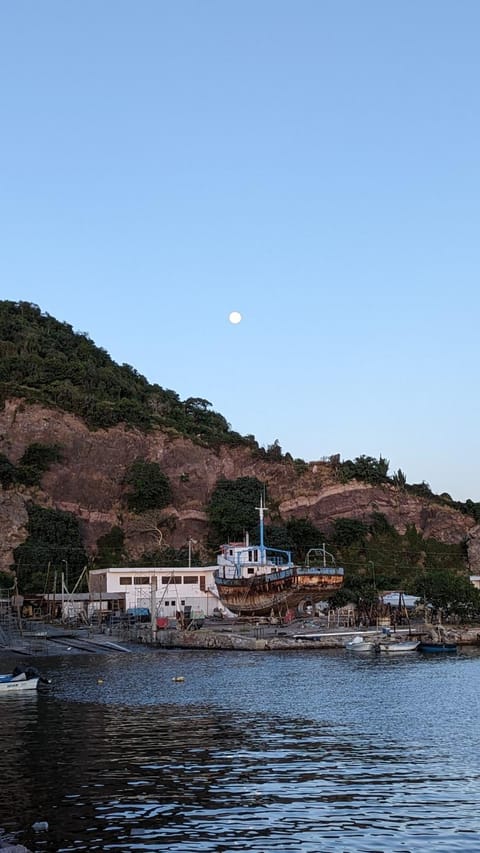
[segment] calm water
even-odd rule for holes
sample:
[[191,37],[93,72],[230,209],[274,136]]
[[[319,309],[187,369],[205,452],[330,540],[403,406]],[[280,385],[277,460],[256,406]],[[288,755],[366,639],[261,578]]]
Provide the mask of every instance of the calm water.
[[[140,651],[130,655],[120,654],[44,659],[40,668],[55,681],[48,695],[6,696],[0,702],[2,755],[0,793],[0,827],[16,834],[14,839],[36,851],[163,851],[187,853],[254,851],[258,853],[360,853],[480,850],[480,738],[479,713],[480,657],[476,650],[434,660],[417,654],[395,658],[357,656],[344,652],[248,653]],[[31,825],[36,821],[48,821],[48,832],[32,834]],[[183,675],[183,684],[171,679]]]

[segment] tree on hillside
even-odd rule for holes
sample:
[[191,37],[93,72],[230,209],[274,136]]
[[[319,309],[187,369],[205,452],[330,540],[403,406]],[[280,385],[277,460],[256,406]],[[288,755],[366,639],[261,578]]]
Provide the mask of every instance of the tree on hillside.
[[368,531],[368,526],[359,520],[352,518],[337,518],[334,522],[333,544],[339,548],[351,546],[353,544],[359,544],[363,547]]
[[392,480],[393,484],[398,488],[402,490],[405,489],[407,482],[405,473],[399,468],[395,474],[393,475]]
[[171,428],[207,446],[217,446],[222,443],[258,447],[256,441],[244,438],[231,429],[225,418],[221,414],[209,410],[211,404],[202,398],[189,398],[184,404],[175,392],[150,382],[129,364],[117,365],[103,348],[97,347],[85,332],[77,332],[67,323],[60,322],[30,302],[0,301],[0,401],[9,396],[19,396],[30,402],[38,402],[72,412],[83,419],[92,429],[105,428],[124,422],[146,431],[155,426]]
[[0,485],[5,489],[10,488],[18,479],[18,473],[15,466],[4,453],[0,453]]
[[447,569],[429,570],[418,575],[415,584],[415,593],[436,610],[441,612],[443,616],[455,615],[462,618],[469,618],[480,615],[480,591],[474,587],[469,578]]
[[388,471],[390,462],[380,455],[378,460],[373,457],[365,455],[361,455],[353,460],[346,460],[340,463],[337,469],[342,480],[346,482],[352,479],[356,479],[373,485],[385,483],[389,483]]
[[175,517],[166,515],[164,511],[152,509],[139,514],[128,522],[126,530],[127,535],[132,536],[138,536],[138,534],[147,535],[153,542],[157,551],[161,551],[170,546],[167,540],[168,535],[175,527],[176,522]]
[[304,562],[308,550],[312,548],[322,548],[325,541],[325,536],[309,519],[303,518],[291,518],[286,523],[286,527],[294,556],[295,561],[300,563]]
[[72,589],[87,563],[88,559],[82,540],[78,518],[71,513],[43,507],[31,503],[27,505],[28,517],[28,539],[14,550],[14,567],[17,575],[20,592],[44,593],[55,572],[59,579],[63,572],[68,588]]
[[26,485],[39,485],[43,474],[49,469],[51,465],[62,460],[62,456],[60,446],[56,444],[47,444],[35,442],[27,447],[19,462],[18,471],[18,477],[20,481]]
[[151,510],[160,509],[168,505],[172,499],[172,492],[169,480],[156,462],[149,462],[143,459],[138,459],[129,467],[123,482],[130,488],[126,496],[127,506],[132,512],[141,513]]
[[94,568],[106,568],[121,565],[124,557],[124,545],[125,535],[123,530],[119,526],[114,526],[108,533],[100,537],[97,541],[97,551]]
[[207,513],[210,525],[210,540],[217,545],[232,540],[241,540],[246,532],[252,533],[258,522],[258,508],[260,498],[264,491],[262,483],[256,477],[244,477],[234,480],[222,479],[218,481],[207,506]]

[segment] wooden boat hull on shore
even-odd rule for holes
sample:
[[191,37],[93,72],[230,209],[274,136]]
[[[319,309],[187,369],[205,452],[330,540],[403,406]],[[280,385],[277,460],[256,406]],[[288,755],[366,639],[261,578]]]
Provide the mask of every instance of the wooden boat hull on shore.
[[[343,583],[344,569],[336,567],[334,559],[324,548],[309,548],[304,567],[293,563],[290,551],[264,546],[264,504],[262,496],[258,507],[260,518],[260,544],[250,545],[248,535],[243,543],[233,542],[222,545],[217,560],[218,568],[214,575],[214,581],[222,604],[233,614],[250,617],[283,615],[289,610],[294,610],[303,602],[313,605],[336,591]],[[309,561],[310,554],[320,551],[323,559],[323,566],[312,566]],[[331,558],[333,565],[327,566],[327,556]]]
[[248,616],[267,616],[273,613],[283,613],[290,609],[296,609],[304,600],[315,604],[336,591],[343,583],[343,574],[320,569],[294,567],[281,571],[257,575],[250,578],[241,577],[239,578],[223,577],[217,572],[215,576],[215,583],[222,603],[234,614]]

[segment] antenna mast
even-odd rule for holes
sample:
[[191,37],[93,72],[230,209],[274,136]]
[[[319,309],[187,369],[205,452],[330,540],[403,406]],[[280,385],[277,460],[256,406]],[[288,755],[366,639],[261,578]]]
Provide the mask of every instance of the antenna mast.
[[264,513],[268,508],[264,504],[263,500],[263,496],[261,494],[260,499],[260,506],[255,508],[259,511],[260,527],[260,547],[261,563],[263,566],[266,562],[265,556],[264,535]]

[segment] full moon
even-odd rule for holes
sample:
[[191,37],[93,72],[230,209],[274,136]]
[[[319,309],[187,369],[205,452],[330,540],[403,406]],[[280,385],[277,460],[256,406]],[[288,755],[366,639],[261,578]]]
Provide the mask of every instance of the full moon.
[[229,315],[229,319],[230,323],[235,324],[237,324],[241,322],[242,318],[242,316],[240,312],[236,311],[232,311]]

